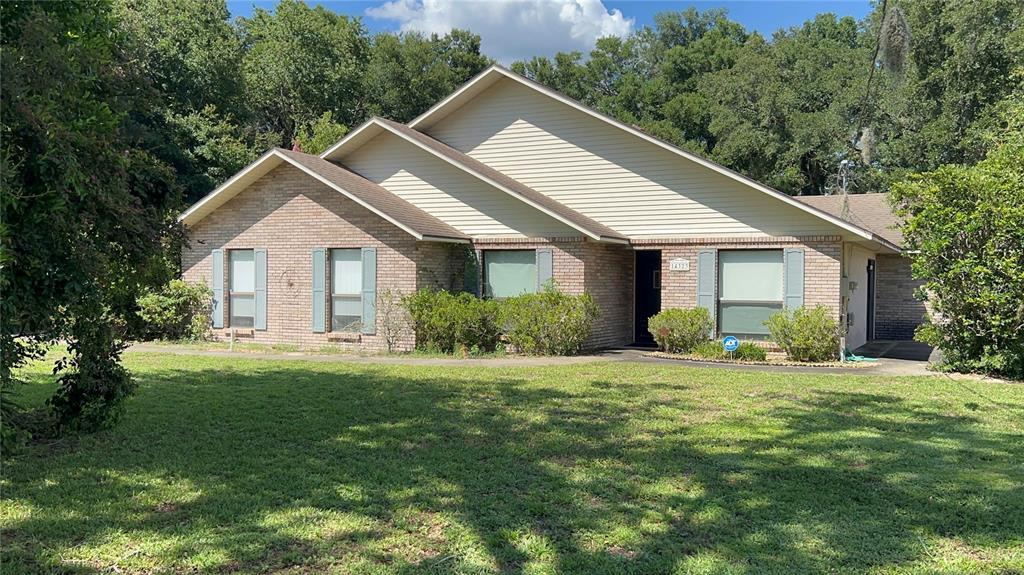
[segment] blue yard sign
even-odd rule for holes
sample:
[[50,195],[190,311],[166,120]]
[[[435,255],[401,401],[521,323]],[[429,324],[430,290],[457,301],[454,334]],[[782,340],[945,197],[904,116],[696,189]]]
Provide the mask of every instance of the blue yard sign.
[[727,352],[733,352],[737,350],[739,346],[739,340],[734,336],[726,336],[722,341],[723,349]]

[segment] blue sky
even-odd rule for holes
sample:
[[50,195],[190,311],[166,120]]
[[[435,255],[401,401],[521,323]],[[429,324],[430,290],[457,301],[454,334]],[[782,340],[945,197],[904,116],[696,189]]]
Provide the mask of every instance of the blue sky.
[[[657,1],[647,2],[612,0],[553,0],[522,2],[511,0],[490,0],[475,2],[463,0],[306,1],[312,4],[320,4],[336,12],[352,16],[360,16],[371,31],[419,30],[425,32],[443,32],[452,27],[469,28],[482,36],[484,52],[506,64],[515,59],[537,55],[549,56],[560,50],[589,50],[596,38],[605,35],[625,35],[630,31],[651,23],[656,12],[685,9],[690,6],[703,10],[718,7],[727,9],[731,18],[768,36],[777,29],[799,25],[816,14],[826,12],[862,18],[873,9],[870,0],[827,0],[815,1],[745,0],[678,2]],[[276,0],[227,0],[232,16],[249,16],[256,6],[273,10]]]

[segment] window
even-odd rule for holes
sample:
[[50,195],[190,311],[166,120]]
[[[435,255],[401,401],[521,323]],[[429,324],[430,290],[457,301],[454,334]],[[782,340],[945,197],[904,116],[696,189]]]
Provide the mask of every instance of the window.
[[513,297],[525,293],[536,293],[537,276],[536,254],[534,250],[495,250],[484,252],[484,271],[485,295],[495,298]]
[[719,331],[724,335],[731,335],[753,339],[764,339],[769,333],[764,321],[783,307],[783,252],[779,250],[750,250],[746,251],[719,251]]
[[230,327],[253,328],[255,321],[255,257],[254,250],[229,250],[230,265],[229,276],[229,297]]
[[331,331],[358,331],[360,327],[362,314],[362,270],[361,249],[331,249]]

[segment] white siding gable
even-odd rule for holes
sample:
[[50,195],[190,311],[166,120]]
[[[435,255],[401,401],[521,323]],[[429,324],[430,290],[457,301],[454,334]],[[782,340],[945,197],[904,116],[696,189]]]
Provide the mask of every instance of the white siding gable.
[[701,166],[512,80],[504,78],[428,130],[428,134],[629,237],[812,235],[834,234],[841,230],[832,224],[705,167]]
[[340,160],[348,168],[464,233],[476,237],[563,237],[578,236],[579,232],[474,177],[391,133],[382,133]]

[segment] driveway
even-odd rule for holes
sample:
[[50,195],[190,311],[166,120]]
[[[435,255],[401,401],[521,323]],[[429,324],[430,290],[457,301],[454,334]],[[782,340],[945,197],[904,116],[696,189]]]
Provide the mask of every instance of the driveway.
[[880,358],[917,361],[930,361],[934,362],[938,360],[938,351],[923,343],[915,341],[873,340],[854,350],[854,354],[872,358]]

